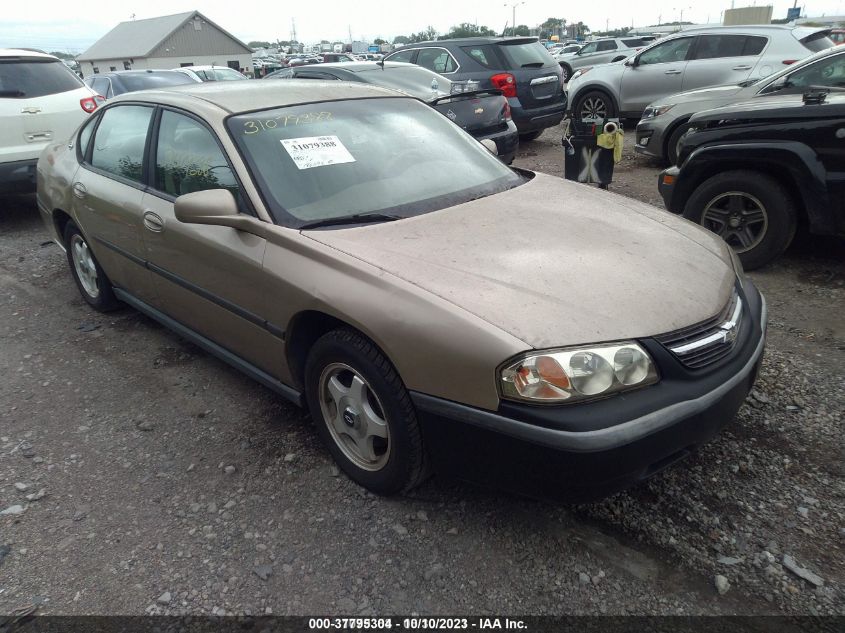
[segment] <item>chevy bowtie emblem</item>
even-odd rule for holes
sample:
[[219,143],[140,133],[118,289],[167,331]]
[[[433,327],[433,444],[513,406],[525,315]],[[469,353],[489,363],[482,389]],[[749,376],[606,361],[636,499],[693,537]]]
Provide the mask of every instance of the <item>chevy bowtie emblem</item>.
[[480,107],[474,110],[475,115],[476,114],[479,115],[483,113],[484,112],[483,108]]
[[26,114],[34,114],[42,112],[41,108],[34,106],[27,106],[29,107],[22,108],[21,113]]
[[722,343],[732,343],[736,339],[737,335],[737,329],[733,323],[726,323],[720,326],[722,338]]

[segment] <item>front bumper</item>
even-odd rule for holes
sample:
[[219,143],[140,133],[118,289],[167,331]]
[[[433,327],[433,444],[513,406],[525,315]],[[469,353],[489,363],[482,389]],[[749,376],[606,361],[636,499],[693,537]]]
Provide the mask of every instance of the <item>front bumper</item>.
[[36,189],[36,167],[38,158],[24,160],[0,163],[0,193],[4,194],[15,193],[33,193]]
[[662,126],[655,126],[652,119],[647,122],[639,122],[636,128],[636,143],[634,148],[636,153],[662,159],[664,158],[664,134],[665,128]]
[[411,394],[417,409],[426,444],[438,471],[535,497],[575,501],[591,500],[624,489],[661,471],[712,438],[726,424],[732,420],[755,381],[764,350],[766,319],[765,301],[750,281],[744,283],[745,311],[740,338],[731,355],[710,369],[686,370],[672,354],[652,339],[640,340],[661,368],[661,381],[651,387],[580,405],[544,407],[503,402],[497,412],[488,412],[415,392]]
[[680,168],[677,166],[672,166],[661,172],[658,177],[658,189],[667,210],[674,213],[681,213],[684,208],[678,208],[679,206],[674,199],[677,181],[680,173]]

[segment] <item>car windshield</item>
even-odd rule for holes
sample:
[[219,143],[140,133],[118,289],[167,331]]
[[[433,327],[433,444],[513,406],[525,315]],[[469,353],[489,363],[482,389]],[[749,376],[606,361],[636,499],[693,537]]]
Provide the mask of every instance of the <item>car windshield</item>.
[[509,43],[506,41],[499,44],[499,48],[504,54],[510,69],[529,68],[534,67],[538,68],[550,66],[555,66],[557,63],[548,51],[538,42]]
[[277,223],[287,226],[298,227],[331,218],[345,218],[360,214],[380,214],[404,217],[419,215],[493,194],[520,185],[525,179],[506,167],[469,135],[461,131],[445,117],[421,102],[408,98],[378,98],[305,104],[233,116],[227,120],[228,129],[256,178],[256,182]]
[[120,81],[125,87],[127,92],[131,92],[148,89],[152,89],[176,85],[193,84],[197,82],[185,73],[173,71],[174,72],[166,72],[135,74],[127,74],[119,75]]
[[[450,94],[451,88],[451,81],[427,69],[410,64],[406,66],[378,66],[355,72],[363,81],[381,86],[401,90],[416,97],[426,100],[441,94]],[[433,79],[437,85],[436,89],[433,88]]]
[[35,98],[75,90],[83,86],[83,82],[69,69],[60,61],[48,58],[36,58],[24,59],[12,57],[0,60],[0,98]]
[[835,45],[829,36],[831,31],[819,31],[801,39],[801,43],[808,49],[813,52],[825,50]]

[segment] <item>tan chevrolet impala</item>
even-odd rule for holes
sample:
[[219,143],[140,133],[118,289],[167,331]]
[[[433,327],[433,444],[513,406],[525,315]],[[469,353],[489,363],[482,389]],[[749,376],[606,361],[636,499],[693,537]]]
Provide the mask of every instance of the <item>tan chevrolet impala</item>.
[[38,206],[55,240],[66,250],[71,273],[84,299],[97,311],[130,305],[308,410],[334,459],[355,482],[383,495],[408,490],[434,470],[541,496],[581,498],[605,494],[647,478],[701,445],[732,419],[754,381],[763,351],[766,317],[765,302],[719,237],[654,207],[543,174],[509,169],[444,116],[407,95],[360,84],[293,80],[288,82],[226,82],[123,95],[97,111],[69,140],[46,149],[38,164]]

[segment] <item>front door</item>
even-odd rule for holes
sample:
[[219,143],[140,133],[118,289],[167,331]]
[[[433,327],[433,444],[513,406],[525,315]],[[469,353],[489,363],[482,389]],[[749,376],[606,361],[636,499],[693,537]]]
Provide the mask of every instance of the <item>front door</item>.
[[692,44],[695,38],[690,36],[675,38],[660,43],[644,51],[635,58],[633,65],[627,65],[623,73],[620,95],[620,110],[625,113],[641,113],[646,107],[657,99],[674,94],[682,90],[684,75],[688,63],[687,58]]
[[174,319],[272,375],[276,375],[284,356],[284,347],[279,328],[264,321],[269,301],[263,281],[262,270],[266,239],[228,227],[181,223],[175,216],[174,202],[178,196],[200,190],[221,188],[230,190],[245,210],[237,180],[215,136],[203,123],[186,114],[170,110],[162,110],[155,151],[154,186],[143,198],[143,236],[149,265],[157,291],[157,307]]
[[143,187],[143,162],[145,147],[154,109],[146,106],[130,105],[118,105],[104,110],[91,142],[85,144],[85,154],[72,184],[74,215],[102,267],[113,284],[148,302],[153,299],[153,288],[149,272],[144,266],[144,250],[141,240],[141,230]]

